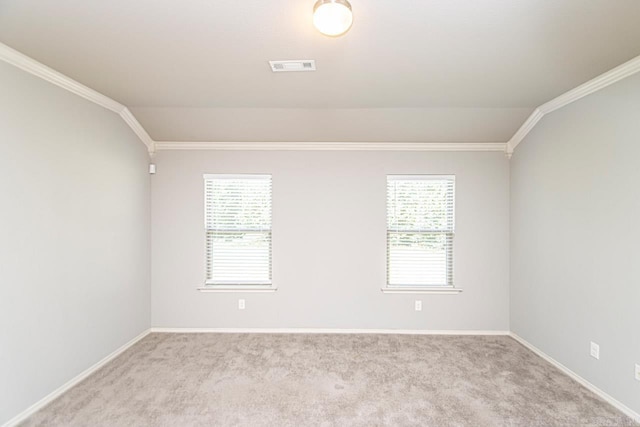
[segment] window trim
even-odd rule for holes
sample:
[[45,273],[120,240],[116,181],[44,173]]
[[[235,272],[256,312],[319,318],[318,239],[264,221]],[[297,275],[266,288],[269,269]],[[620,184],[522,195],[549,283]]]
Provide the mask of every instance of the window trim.
[[[224,293],[237,292],[274,292],[278,289],[273,283],[272,269],[273,265],[273,256],[272,252],[273,238],[273,220],[271,211],[271,227],[268,229],[253,229],[244,231],[259,232],[266,232],[270,233],[269,266],[270,281],[262,283],[235,281],[213,283],[207,280],[206,267],[208,263],[206,249],[207,235],[209,231],[206,226],[207,211],[206,194],[206,181],[214,179],[269,179],[271,182],[271,200],[272,194],[273,179],[272,174],[236,173],[229,174],[221,173],[217,174],[203,174],[203,187],[205,198],[203,205],[203,216],[205,224],[204,230],[205,242],[205,275],[204,284],[195,288],[200,292],[220,292]],[[233,231],[243,231],[234,229]]]
[[209,285],[206,285],[195,288],[200,292],[210,292],[229,293],[240,292],[245,293],[249,292],[258,293],[277,292],[278,288],[272,285]]
[[390,287],[386,286],[381,288],[381,292],[388,294],[431,294],[450,295],[462,293],[463,289],[455,287],[450,286],[430,287],[408,287],[392,286]]
[[[450,232],[446,232],[423,230],[416,230],[415,233],[435,234],[435,233],[451,235],[451,285],[432,286],[422,285],[393,285],[389,284],[389,237],[390,233],[413,232],[410,230],[394,231],[390,231],[387,216],[386,221],[386,273],[385,284],[381,289],[382,293],[395,294],[460,294],[463,290],[457,287],[453,279],[454,269],[455,265],[454,260],[454,250],[453,241],[455,237],[456,202],[455,204],[456,193],[456,178],[455,174],[386,174],[387,193],[389,181],[402,180],[452,180],[454,188],[453,200],[454,200],[452,208],[453,212],[453,227]],[[386,213],[388,215],[389,204],[387,200]]]

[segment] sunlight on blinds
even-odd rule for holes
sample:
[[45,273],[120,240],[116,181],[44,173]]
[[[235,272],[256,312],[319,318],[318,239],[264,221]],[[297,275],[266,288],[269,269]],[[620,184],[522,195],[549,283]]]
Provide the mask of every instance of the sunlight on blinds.
[[265,175],[205,175],[205,217],[206,239],[206,284],[243,285],[271,284],[271,176]]
[[420,175],[416,176],[390,175],[387,179],[387,282],[390,287],[396,286],[453,287],[453,253],[455,176],[440,176]]

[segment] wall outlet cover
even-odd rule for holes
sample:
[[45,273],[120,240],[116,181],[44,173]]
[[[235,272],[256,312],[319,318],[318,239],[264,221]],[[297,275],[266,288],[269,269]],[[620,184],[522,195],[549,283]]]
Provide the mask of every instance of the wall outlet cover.
[[422,311],[422,301],[420,300],[416,300],[415,303],[415,311]]
[[640,364],[635,364],[635,379],[639,381],[640,381]]
[[590,355],[594,358],[599,360],[599,346],[597,343],[591,342],[590,345]]
[[240,310],[244,310],[246,308],[245,299],[239,299],[238,302],[238,309]]

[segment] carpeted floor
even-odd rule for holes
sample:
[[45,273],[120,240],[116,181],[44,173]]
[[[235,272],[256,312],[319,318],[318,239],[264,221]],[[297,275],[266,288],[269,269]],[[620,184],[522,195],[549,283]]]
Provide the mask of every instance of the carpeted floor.
[[631,420],[509,337],[486,336],[262,334],[151,334],[112,362],[26,421],[25,426],[345,426],[572,426],[604,426],[635,425]]

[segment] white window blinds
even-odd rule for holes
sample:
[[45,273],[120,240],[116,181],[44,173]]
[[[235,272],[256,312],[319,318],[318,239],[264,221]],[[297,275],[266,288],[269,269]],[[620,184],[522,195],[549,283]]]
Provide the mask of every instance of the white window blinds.
[[455,176],[409,175],[389,175],[387,179],[387,281],[388,287],[453,287],[453,254],[454,220]]
[[205,175],[205,217],[206,239],[206,285],[271,285],[271,175]]

